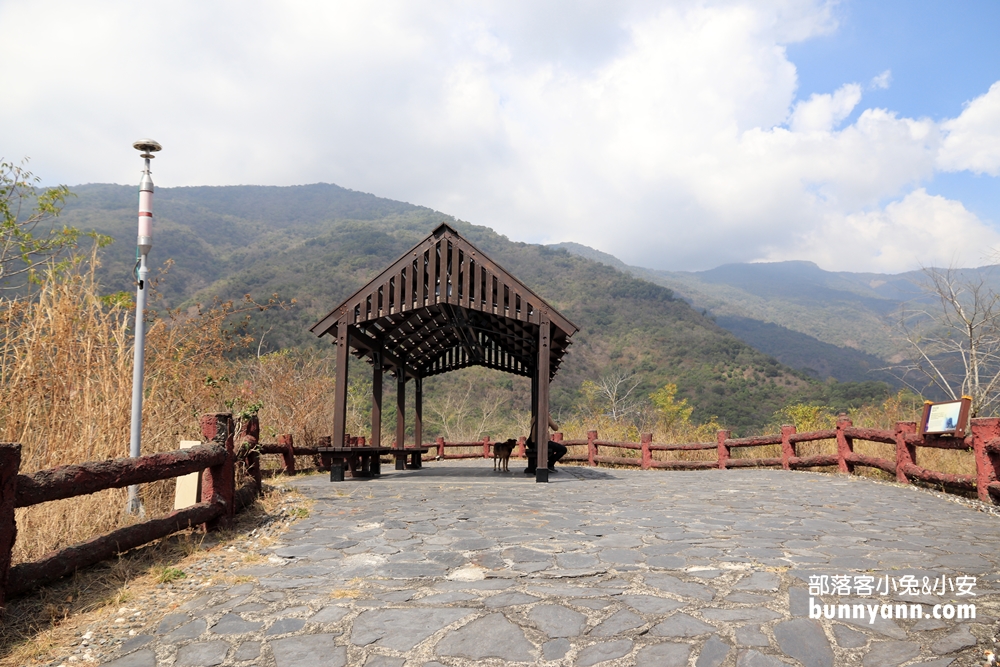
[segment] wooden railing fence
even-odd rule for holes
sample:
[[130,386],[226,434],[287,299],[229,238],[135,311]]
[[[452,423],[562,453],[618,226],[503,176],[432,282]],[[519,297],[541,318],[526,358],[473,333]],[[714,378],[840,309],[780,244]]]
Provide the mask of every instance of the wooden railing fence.
[[[259,423],[252,417],[236,435],[231,413],[204,414],[200,425],[205,443],[191,448],[143,456],[62,466],[25,475],[19,474],[21,451],[20,444],[0,444],[0,612],[7,596],[19,594],[115,555],[189,527],[203,525],[207,531],[230,525],[236,512],[254,501],[261,491],[260,454],[280,454],[284,474],[296,475],[295,456],[313,456],[316,467],[329,468],[329,460],[317,448],[330,445],[330,437],[319,438],[317,447],[295,447],[291,435],[279,435],[275,444],[259,444]],[[570,451],[562,460],[581,462],[594,466],[602,464],[667,469],[720,469],[750,467],[781,467],[785,470],[833,466],[845,474],[860,466],[882,469],[904,484],[916,479],[948,489],[975,493],[984,502],[1000,501],[1000,418],[971,419],[970,434],[963,439],[918,435],[915,422],[898,422],[894,430],[858,428],[843,416],[834,429],[797,433],[794,426],[785,425],[778,434],[733,439],[729,430],[718,431],[716,442],[673,444],[653,443],[651,434],[642,434],[639,443],[601,440],[596,431],[589,431],[586,439],[564,440],[560,432],[553,436],[569,448],[587,447],[585,455]],[[115,488],[173,478],[196,471],[203,471],[200,502],[166,516],[125,527],[49,554],[38,561],[10,566],[16,534],[15,509]],[[976,475],[947,474],[920,467],[917,462],[920,447],[974,451]],[[440,437],[427,447],[436,448],[437,459],[491,458],[493,443],[489,437],[469,442],[447,442]],[[895,459],[864,455],[853,451],[857,440],[895,445]],[[781,445],[781,457],[741,458],[732,456],[733,448]],[[715,460],[654,460],[653,452],[684,452],[715,450]],[[798,443],[835,440],[836,454],[799,456]],[[237,463],[245,468],[244,484],[237,490]],[[636,452],[633,456],[606,455],[608,449]],[[515,457],[525,458],[525,439],[521,437]],[[476,448],[475,452],[447,454],[453,448]],[[345,444],[364,444],[364,437],[352,437]]]
[[[296,447],[291,435],[278,435],[276,444],[259,444],[259,421],[252,416],[237,435],[231,413],[205,414],[201,419],[203,443],[194,447],[144,456],[61,466],[28,474],[19,474],[22,447],[18,444],[0,444],[0,613],[7,596],[17,595],[113,556],[187,528],[200,525],[211,531],[229,526],[237,512],[253,502],[261,492],[260,454],[279,454],[284,474],[296,475],[295,456],[313,456],[317,467],[330,467],[316,447]],[[15,509],[89,494],[104,490],[174,478],[202,470],[200,502],[162,517],[134,524],[45,555],[39,561],[10,565],[17,532]],[[243,485],[236,489],[238,464],[244,467]],[[328,445],[329,438],[320,438],[319,446]]]
[[[784,425],[778,434],[733,439],[729,430],[718,430],[716,442],[669,444],[653,443],[651,433],[641,434],[639,443],[601,440],[596,431],[588,431],[587,439],[563,440],[563,433],[555,433],[553,439],[568,447],[586,447],[586,454],[569,451],[562,461],[583,462],[593,466],[601,464],[666,469],[719,469],[753,467],[780,467],[785,470],[834,466],[842,473],[851,473],[858,467],[877,468],[895,476],[897,482],[906,483],[916,480],[957,491],[974,492],[983,502],[998,502],[1000,496],[1000,418],[977,418],[971,420],[971,433],[961,439],[917,434],[916,422],[898,422],[893,430],[854,427],[850,420],[842,416],[833,429],[798,433],[793,425]],[[976,475],[947,474],[918,466],[918,451],[920,447],[974,452]],[[491,458],[493,442],[487,436],[481,441],[449,442],[438,436],[436,443],[437,459]],[[895,457],[891,459],[860,454],[853,450],[857,440],[895,445]],[[732,455],[733,449],[780,444],[782,456],[765,458],[737,458]],[[653,452],[685,452],[715,450],[715,460],[653,460]],[[837,453],[806,456],[798,456],[798,443],[835,440]],[[623,450],[637,452],[634,456],[609,455],[601,453],[608,450]],[[481,452],[446,453],[449,448],[481,448]],[[520,437],[516,457],[525,458],[525,439]]]

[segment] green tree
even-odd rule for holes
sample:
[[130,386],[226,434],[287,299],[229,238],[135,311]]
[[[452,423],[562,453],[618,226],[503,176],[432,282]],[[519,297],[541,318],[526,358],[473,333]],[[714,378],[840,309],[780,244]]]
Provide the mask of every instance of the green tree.
[[68,187],[62,185],[45,189],[36,187],[41,180],[25,168],[26,160],[19,165],[0,161],[0,290],[10,290],[22,287],[29,281],[36,263],[55,257],[65,250],[76,246],[80,234],[77,229],[64,226],[59,228],[51,224],[61,211],[66,199],[70,194]]
[[687,399],[677,400],[677,384],[670,383],[665,385],[652,394],[650,398],[655,406],[660,425],[663,430],[669,432],[678,427],[689,424],[694,408],[688,405]]
[[799,432],[815,431],[833,428],[836,423],[836,417],[832,408],[828,406],[808,403],[796,403],[785,406],[774,413],[771,430],[776,431],[783,424],[793,424]]

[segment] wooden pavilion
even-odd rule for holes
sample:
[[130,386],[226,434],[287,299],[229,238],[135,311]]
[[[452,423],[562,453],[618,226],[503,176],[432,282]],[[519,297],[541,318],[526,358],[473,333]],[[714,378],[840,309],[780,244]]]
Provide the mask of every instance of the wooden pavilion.
[[348,352],[367,360],[372,368],[372,446],[380,446],[383,381],[383,373],[388,370],[397,380],[396,447],[404,447],[406,381],[415,382],[415,444],[422,445],[422,378],[477,365],[532,378],[532,423],[539,425],[536,481],[548,480],[547,462],[549,386],[578,327],[446,224],[442,224],[422,241],[309,329],[319,337],[332,336],[338,349],[333,443],[341,447],[344,442],[348,379]]

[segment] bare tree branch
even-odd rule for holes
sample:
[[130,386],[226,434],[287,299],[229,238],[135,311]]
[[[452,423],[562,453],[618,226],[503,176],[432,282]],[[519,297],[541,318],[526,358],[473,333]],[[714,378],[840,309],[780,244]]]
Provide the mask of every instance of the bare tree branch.
[[[907,360],[890,368],[910,388],[922,394],[929,385],[935,387],[953,400],[965,395],[972,397],[972,415],[979,416],[995,413],[1000,397],[997,390],[1000,386],[1000,295],[991,284],[989,271],[966,273],[955,268],[941,269],[928,268],[923,271],[926,280],[920,287],[925,296],[900,309],[896,326]],[[928,299],[937,304],[933,309],[927,306]]]

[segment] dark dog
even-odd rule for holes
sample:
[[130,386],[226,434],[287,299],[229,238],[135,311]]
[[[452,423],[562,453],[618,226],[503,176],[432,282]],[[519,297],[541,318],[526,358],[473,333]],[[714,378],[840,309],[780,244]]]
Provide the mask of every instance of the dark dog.
[[494,471],[509,472],[508,466],[510,458],[517,444],[516,439],[508,439],[507,441],[494,443],[493,447],[494,457]]

